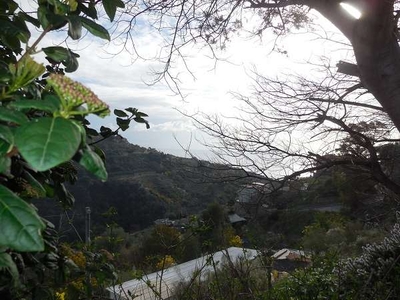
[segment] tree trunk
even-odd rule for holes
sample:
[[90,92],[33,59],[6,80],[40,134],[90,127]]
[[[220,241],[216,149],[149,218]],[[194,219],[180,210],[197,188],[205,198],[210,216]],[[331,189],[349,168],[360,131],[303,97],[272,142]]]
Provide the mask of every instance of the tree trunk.
[[330,21],[349,39],[352,44],[357,62],[362,83],[374,96],[388,114],[396,127],[400,132],[400,50],[396,35],[397,29],[397,25],[394,20],[393,11],[394,0],[354,0],[358,5],[361,10],[362,15],[360,19],[351,19],[347,14],[340,6],[339,1],[333,0],[319,0],[312,3],[311,7],[315,8],[319,12]]
[[389,116],[399,131],[400,131],[400,49],[396,40],[392,40],[394,41],[383,44],[374,45],[369,48],[366,48],[361,45],[354,45],[354,49],[356,54],[357,63],[359,67],[362,82],[377,99]]
[[387,1],[381,1],[379,8],[376,4],[373,11],[366,10],[365,15],[357,23],[354,29],[352,44],[360,73],[362,82],[374,96],[388,114],[399,131],[400,129],[400,48],[395,33],[396,27],[393,16],[393,6],[389,6]]

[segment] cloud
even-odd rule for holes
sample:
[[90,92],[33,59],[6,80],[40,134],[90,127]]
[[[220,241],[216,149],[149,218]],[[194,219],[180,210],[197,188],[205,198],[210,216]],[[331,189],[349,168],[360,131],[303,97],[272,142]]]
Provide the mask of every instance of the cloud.
[[[87,34],[82,40],[77,41],[65,40],[66,32],[52,32],[40,43],[40,47],[59,45],[67,46],[80,55],[78,71],[68,75],[90,87],[98,96],[110,105],[112,109],[117,108],[135,107],[149,115],[151,129],[146,131],[142,124],[134,124],[131,129],[123,133],[131,142],[148,147],[163,149],[179,149],[174,138],[178,133],[183,143],[189,143],[192,135],[201,136],[189,120],[182,117],[174,108],[190,113],[199,111],[209,114],[220,114],[228,116],[237,114],[236,104],[230,92],[247,93],[252,82],[248,75],[254,67],[263,74],[273,76],[282,73],[303,73],[313,77],[311,70],[314,66],[308,66],[304,63],[320,55],[330,55],[337,60],[344,52],[326,52],[326,46],[321,48],[321,42],[314,38],[319,31],[303,34],[296,34],[286,38],[280,38],[277,46],[274,34],[265,34],[262,41],[258,38],[249,39],[238,36],[232,38],[225,51],[215,51],[220,60],[210,59],[210,51],[202,44],[193,44],[181,49],[186,61],[176,60],[171,63],[171,72],[178,76],[180,87],[187,96],[186,101],[182,101],[178,96],[174,95],[164,81],[149,85],[154,79],[154,70],[159,71],[164,68],[163,63],[154,59],[165,54],[165,42],[167,38],[146,24],[145,19],[138,23],[131,33],[132,38],[128,44],[124,44],[126,36],[120,35],[123,31],[122,23],[113,25],[102,21],[113,33],[114,40],[110,43]],[[98,128],[101,124],[115,125],[114,116],[105,119],[91,118],[93,125]],[[285,50],[287,54],[271,52],[272,47],[279,47]],[[20,2],[32,11],[32,4],[26,0]],[[43,54],[35,55],[39,60],[44,61]],[[40,33],[35,32],[32,40]],[[189,72],[185,66],[189,66]],[[196,145],[200,150],[200,144]]]
[[[151,124],[150,132],[167,132],[175,134],[175,133],[182,132],[192,132],[196,130],[196,128],[192,123],[191,121],[185,118],[185,119],[180,120],[176,120],[172,119],[171,121],[168,121],[157,124]],[[144,129],[140,126],[139,126],[135,128],[135,131],[146,131],[148,130]]]

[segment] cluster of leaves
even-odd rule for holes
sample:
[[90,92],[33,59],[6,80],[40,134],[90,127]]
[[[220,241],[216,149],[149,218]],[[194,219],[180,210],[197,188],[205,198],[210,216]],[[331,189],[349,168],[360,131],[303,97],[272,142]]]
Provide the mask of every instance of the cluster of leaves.
[[335,257],[327,256],[329,257],[314,257],[312,267],[303,269],[298,269],[287,277],[277,282],[273,287],[273,288],[265,293],[263,299],[277,299],[281,300],[292,299],[304,300],[309,299],[343,299],[339,297],[338,276],[333,272],[335,268],[337,261]]
[[[57,46],[45,47],[41,49],[46,55],[48,66],[36,62],[32,56],[39,50],[38,46],[48,32],[68,27],[68,37],[75,40],[81,38],[83,29],[100,38],[111,40],[108,31],[98,23],[98,1],[86,1],[38,0],[36,13],[28,14],[13,0],[0,1],[0,24],[2,29],[0,35],[0,229],[0,296],[8,298],[12,294],[16,297],[23,298],[22,293],[32,293],[32,287],[39,286],[45,276],[31,276],[48,268],[60,271],[60,265],[63,259],[59,252],[56,232],[51,224],[42,218],[30,201],[36,198],[55,198],[64,208],[73,205],[73,197],[65,188],[64,183],[77,181],[75,163],[79,164],[102,180],[108,179],[104,163],[104,153],[89,142],[99,133],[90,128],[86,117],[91,114],[103,117],[110,113],[108,106],[91,91],[83,85],[65,76],[65,72],[74,72],[78,67],[78,55],[68,48]],[[103,127],[99,134],[104,137],[117,134],[119,129],[126,130],[132,120],[149,125],[145,119],[147,115],[133,108],[123,110],[116,110],[118,128],[115,132]],[[120,0],[103,1],[103,6],[110,20],[114,18],[117,7],[124,7]],[[29,44],[32,27],[36,27],[42,33],[33,43]],[[30,283],[20,281],[24,272],[31,271]]]
[[382,299],[397,299],[399,291],[399,270],[398,261],[400,256],[399,252],[400,238],[400,225],[396,223],[390,234],[381,242],[372,243],[364,247],[361,255],[353,258],[338,260],[337,256],[332,254],[314,257],[312,267],[302,270],[298,270],[291,274],[286,279],[279,281],[267,295],[266,299]]
[[50,287],[56,291],[55,295],[57,299],[92,299],[95,297],[106,297],[106,289],[110,283],[117,281],[117,274],[112,263],[113,259],[112,255],[105,250],[97,252],[88,251],[87,249],[74,249],[67,244],[61,244],[59,247],[59,253],[61,265],[55,274],[55,279],[49,277],[47,283],[35,295],[38,299],[42,299]]
[[363,248],[363,253],[358,257],[349,259],[343,262],[338,269],[339,277],[340,275],[342,288],[356,299],[396,299],[400,292],[399,288],[400,276],[399,257],[400,259],[400,224],[395,224],[389,236],[384,239],[381,243],[375,243],[368,245]]
[[[115,263],[121,273],[130,272],[133,266],[148,273],[168,268],[175,263],[182,263],[198,257],[203,253],[210,252],[231,247],[241,247],[243,243],[240,237],[226,220],[221,206],[213,204],[206,210],[201,218],[193,216],[184,220],[180,223],[173,225],[160,224],[132,236],[127,233],[115,223],[109,225],[107,232],[95,238],[93,245],[98,249],[106,249],[114,255],[115,259]],[[116,209],[111,209],[116,213],[113,217],[117,218]]]

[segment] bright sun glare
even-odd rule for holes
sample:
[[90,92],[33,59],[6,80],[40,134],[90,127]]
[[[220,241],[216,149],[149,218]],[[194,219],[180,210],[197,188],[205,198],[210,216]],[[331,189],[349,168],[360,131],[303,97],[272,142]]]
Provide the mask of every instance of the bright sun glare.
[[341,2],[340,5],[352,16],[356,19],[359,19],[361,17],[361,13],[358,9],[351,5],[347,3],[343,2]]

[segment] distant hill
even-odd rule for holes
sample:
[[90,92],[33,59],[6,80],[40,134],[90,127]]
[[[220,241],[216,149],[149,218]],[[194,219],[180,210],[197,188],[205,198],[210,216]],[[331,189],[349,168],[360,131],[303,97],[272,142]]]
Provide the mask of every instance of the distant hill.
[[[126,139],[119,137],[112,137],[95,145],[104,150],[109,178],[106,182],[102,182],[80,169],[78,183],[69,187],[76,200],[75,206],[71,214],[74,218],[74,223],[78,230],[83,232],[84,224],[84,208],[87,206],[91,207],[92,227],[95,232],[99,233],[105,230],[105,223],[109,221],[102,215],[111,207],[115,207],[118,213],[115,217],[115,221],[127,231],[132,232],[142,229],[152,224],[154,220],[165,217],[176,218],[201,212],[211,202],[226,203],[230,201],[234,201],[241,184],[235,181],[224,182],[225,175],[243,175],[237,170],[230,169],[224,166],[189,158],[182,158],[160,152],[154,149],[142,147],[130,144]],[[58,209],[45,207],[47,216],[55,224],[59,223]]]

